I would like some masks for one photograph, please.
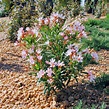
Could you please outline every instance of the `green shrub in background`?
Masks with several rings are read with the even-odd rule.
[[[4,17],[8,15],[9,14],[10,4],[7,2],[10,0],[4,1],[6,0],[2,0],[0,3],[0,17]]]
[[[36,5],[36,8],[38,12],[39,17],[45,17],[50,16],[51,12],[52,14],[53,8],[53,0],[37,0],[36,3],[37,7]]]
[[[2,0],[2,4],[6,5],[5,6],[5,9],[7,10],[11,9],[10,8],[11,1],[9,0]]]
[[[4,17],[6,12],[5,8],[3,7],[6,7],[2,4],[0,4],[0,17]]]
[[[81,0],[54,0],[54,6],[53,11],[55,12],[59,11],[59,13],[61,13],[67,17],[70,17],[68,16],[73,17],[74,17],[78,15],[79,15],[81,9],[80,6]]]
[[[96,50],[105,49],[109,50],[109,30],[108,32],[109,28],[109,18],[108,17],[106,18],[101,20],[89,19],[85,24],[86,30],[89,34],[90,39],[88,40],[87,40],[82,41],[86,43],[84,43],[85,45],[86,46],[87,46],[91,48],[94,48]]]
[[[34,25],[36,14],[37,16],[37,12],[35,12],[35,11],[34,7],[35,9],[34,3],[33,5],[30,1],[29,3],[29,0],[24,0],[23,2],[20,0],[19,2],[16,0],[12,3],[14,4],[12,8],[12,11],[10,15],[11,21],[9,22],[9,26],[8,31],[10,40],[15,41],[17,37],[17,35],[16,35],[18,30],[20,27],[24,27],[24,28],[29,26],[30,27]]]
[[[81,8],[80,9],[80,4],[81,0],[38,0],[35,2],[39,5],[37,5],[37,10],[39,10],[39,15],[41,15],[45,17],[48,16],[53,12],[58,12],[62,14],[67,17],[72,16],[70,17],[74,17],[78,15],[79,15]]]

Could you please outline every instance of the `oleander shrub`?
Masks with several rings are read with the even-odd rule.
[[[56,94],[57,91],[67,87],[71,79],[75,79],[78,83],[78,76],[80,76],[82,72],[83,74],[84,67],[90,63],[90,62],[94,61],[98,62],[98,56],[96,52],[96,51],[87,48],[82,45],[81,40],[88,37],[84,30],[85,29],[81,22],[77,20],[73,21],[69,26],[64,25],[65,21],[65,17],[60,14],[56,13],[52,13],[50,17],[44,18],[39,18],[35,28],[31,28],[27,27],[26,29],[22,27],[18,29],[17,39],[18,41],[14,44],[17,45],[24,46],[25,48],[22,52],[22,58],[27,60],[30,64],[30,66],[33,70],[38,80],[38,82],[42,82],[44,85],[44,93],[46,93],[50,94],[53,90]],[[94,79],[94,77],[90,71],[87,73],[91,83]]]

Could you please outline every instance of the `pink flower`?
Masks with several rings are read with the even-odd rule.
[[[45,18],[44,21],[44,22],[47,26],[50,22],[50,19],[49,18]]]
[[[98,62],[99,58],[98,60],[98,54],[96,52],[92,52],[91,55],[96,62]]]
[[[82,31],[82,36],[85,38],[87,38],[87,35],[85,31]]]
[[[59,35],[61,35],[63,37],[66,35],[62,32],[60,32]]]
[[[63,61],[61,62],[59,61],[61,60],[59,60],[56,65],[59,67],[61,67],[65,65]]]
[[[76,61],[79,62],[83,62],[83,58],[80,54],[79,56],[75,56]]]
[[[49,67],[55,67],[56,65],[55,59],[51,58],[53,59],[50,59],[50,62],[48,61],[45,62],[51,66]]]
[[[45,71],[41,69],[37,74],[37,78],[39,78],[39,79],[43,77],[45,73]]]
[[[25,59],[27,57],[27,53],[24,49],[21,54],[22,54],[22,58]]]
[[[70,45],[69,44],[67,48],[69,49],[73,49],[71,48],[75,45],[71,44]]]
[[[82,25],[78,27],[78,31],[81,32],[86,28]]]
[[[73,25],[74,32],[75,31],[77,31],[81,32],[86,28],[80,23],[82,22],[76,21],[75,21]]]
[[[38,61],[41,61],[42,60],[42,56],[40,55],[37,56]]]
[[[35,36],[37,37],[39,33],[37,29],[33,28],[35,29],[32,29],[33,34],[37,35]]]
[[[88,74],[88,78],[90,82],[93,82],[95,79],[95,77],[89,69]]]
[[[26,27],[26,31],[30,31],[32,30],[28,27]]]
[[[79,30],[81,23],[79,21],[75,21],[73,25],[74,32],[75,31],[79,31],[80,29]]]
[[[34,49],[32,48],[31,47],[28,51],[28,53],[32,54],[33,52],[34,54]]]
[[[57,11],[57,13],[53,13],[50,17],[50,23],[57,22],[60,20],[58,19],[65,19],[65,18],[61,13],[60,15]]]
[[[33,56],[30,56],[29,61],[31,65],[35,64],[35,60],[34,62]]]
[[[68,38],[68,36],[66,36],[65,35],[64,40],[67,40]]]
[[[50,78],[48,81],[47,79],[48,83],[52,84],[53,80],[53,79]]]
[[[75,52],[78,52],[79,48],[78,49],[78,45],[74,45],[74,48]]]
[[[68,56],[70,56],[72,53],[72,49],[68,49],[65,55]]]
[[[43,25],[44,23],[44,19],[42,17],[38,19],[39,23],[39,25]]]
[[[48,76],[48,77],[52,77],[53,72],[51,68],[48,68],[46,71],[46,72]]]
[[[20,28],[19,29],[17,35],[18,36],[17,38],[18,42],[21,38],[24,32],[23,27],[22,27]]]
[[[66,29],[67,33],[72,33],[73,28],[71,27],[67,27]]]
[[[36,51],[37,54],[40,54],[42,51],[39,47]]]
[[[87,48],[83,50],[82,49],[82,54],[84,54],[87,53],[85,54],[89,53],[89,49]]]

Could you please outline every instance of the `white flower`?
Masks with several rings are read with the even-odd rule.
[[[76,46],[75,44],[74,49],[77,53],[79,49],[77,44]]]
[[[52,22],[55,21],[53,22],[58,22],[59,20],[58,21],[59,17],[61,19],[65,19],[65,15],[64,17],[61,13],[60,15],[57,11],[57,13],[53,13],[50,17],[50,21]]]
[[[39,25],[42,25],[44,23],[44,19],[41,17],[37,20],[39,21]]]
[[[48,68],[46,71],[46,72],[48,76],[48,77],[52,77],[53,72],[51,68]]]
[[[37,37],[39,33],[37,29],[33,28],[35,29],[32,29],[32,31],[36,36]]]
[[[37,74],[37,78],[39,78],[40,79],[43,75],[44,77],[45,71],[41,69]]]
[[[95,77],[89,69],[88,74],[88,78],[90,82],[94,82],[95,78]]]
[[[33,52],[34,54],[34,49],[30,48],[28,51],[28,53],[32,54]]]
[[[47,26],[50,22],[51,21],[47,18],[46,19],[45,17],[44,22]]]
[[[87,48],[83,50],[82,51],[83,55],[85,53],[89,53],[89,49]]]
[[[97,63],[99,59],[98,58],[98,54],[96,52],[92,52],[91,55],[94,59]]]
[[[45,45],[49,45],[49,41],[48,39],[45,43]]]
[[[73,28],[71,27],[67,27],[66,30],[67,31],[70,33],[72,33]]]
[[[65,65],[63,61],[61,62],[59,61],[61,60],[59,60],[56,65],[59,67],[61,67]]]
[[[46,81],[51,84],[52,84],[53,80],[50,78]]]
[[[19,29],[17,33],[17,37],[18,35],[17,40],[19,41],[20,40],[22,36],[24,31],[23,32],[23,27],[19,28]]]
[[[51,66],[49,67],[55,67],[56,65],[55,59],[51,58],[53,59],[50,59],[50,62],[48,61],[45,62]]]
[[[37,54],[40,54],[42,51],[39,47],[36,51]]]
[[[70,56],[72,53],[72,49],[68,49],[65,55],[68,56]]]
[[[30,31],[31,29],[28,27],[26,27],[26,31]]]

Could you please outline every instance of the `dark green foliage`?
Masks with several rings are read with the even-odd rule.
[[[4,17],[8,15],[8,11],[4,10],[0,10],[0,17]]]
[[[90,26],[90,27],[94,27],[93,26],[97,28],[102,28],[106,30],[109,30],[109,19],[107,14],[107,17],[105,19],[99,20],[94,19],[90,19],[84,24]]]
[[[5,8],[5,4],[2,4],[1,2],[0,7],[0,17],[4,17],[8,15],[9,12],[10,11]]]
[[[90,107],[86,105],[84,106],[83,102],[80,100],[76,106],[72,107],[72,109],[99,109],[97,108],[101,109],[105,109],[106,108],[106,104],[103,102],[100,106],[98,105],[92,104],[91,107]]]
[[[84,45],[89,47],[90,48],[94,48],[96,50],[105,49],[109,50],[109,30],[108,32],[109,26],[109,19],[108,18],[104,18],[106,19],[100,20],[89,19],[85,24],[86,30],[89,34],[87,35],[89,35],[89,39],[88,40],[84,39],[83,38]]]
[[[105,28],[103,29],[109,30],[109,18],[107,18],[103,20],[102,19],[99,25],[100,28]]]
[[[109,86],[109,74],[105,74],[101,75],[101,76],[96,78],[95,81],[95,83],[93,85],[95,88],[103,90],[105,88],[107,87],[105,86]]]
[[[99,25],[100,24],[100,20],[90,19],[84,24],[87,25],[88,25],[92,27],[93,26]]]

